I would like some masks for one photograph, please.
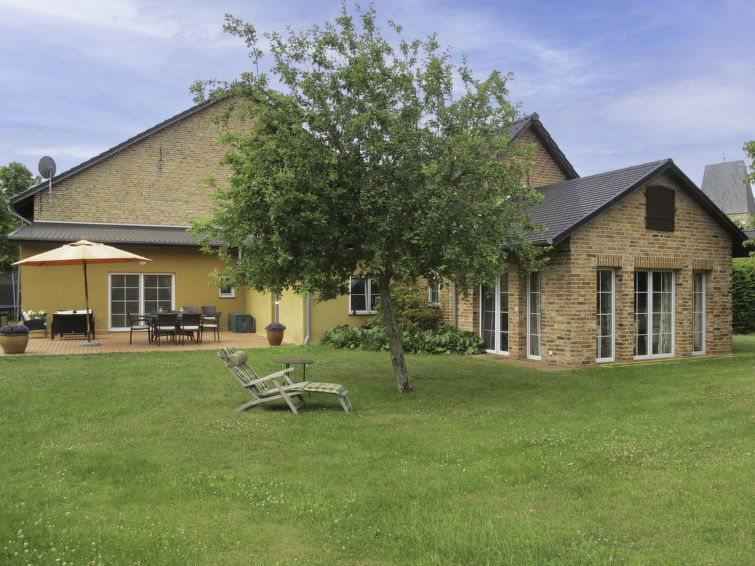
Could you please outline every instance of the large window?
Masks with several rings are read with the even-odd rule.
[[[368,278],[355,278],[351,277],[350,283],[349,312],[356,314],[370,314],[374,313],[379,301],[379,289],[377,283]]]
[[[126,274],[110,273],[110,330],[128,329],[127,313],[137,313],[141,314],[163,310],[174,310],[174,274]]]
[[[600,269],[597,273],[597,306],[596,310],[597,316],[596,349],[597,353],[596,357],[598,362],[614,361],[614,308],[615,302],[614,298],[615,276],[613,270],[605,269]]]
[[[674,276],[673,272],[655,271],[636,271],[635,276],[635,347],[634,351],[635,357],[641,358],[673,356],[674,351]]]
[[[528,310],[527,325],[527,357],[534,359],[541,359],[541,276],[540,272],[533,272],[528,277],[527,312]]]
[[[705,297],[706,292],[705,283],[705,274],[702,272],[693,272],[693,353],[701,354],[705,352],[706,333],[705,332],[705,308],[706,304]]]
[[[509,353],[509,303],[508,274],[504,274],[498,280],[494,286],[480,285],[480,298],[481,306],[480,310],[482,314],[480,322],[481,328],[481,335],[485,342],[485,347],[488,352],[495,353]]]

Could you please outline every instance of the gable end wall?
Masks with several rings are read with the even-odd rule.
[[[535,155],[533,161],[533,166],[529,173],[527,182],[528,186],[535,188],[552,184],[567,180],[567,178],[553,160],[540,141],[537,137],[531,130],[527,130],[519,139],[522,143],[529,144],[534,144],[535,150]]]
[[[223,129],[211,122],[211,118],[225,107],[221,101],[181,120],[53,186],[52,205],[47,190],[35,195],[34,220],[186,226],[189,218],[201,218],[210,213],[210,188],[204,180],[211,173],[219,184],[224,184],[230,170],[218,163],[227,149],[217,143]]]
[[[731,236],[667,175],[660,175],[647,184],[667,186],[676,192],[675,232],[645,230],[645,185],[637,189],[610,209],[576,231],[567,239],[555,246],[548,262],[542,270],[542,361],[553,365],[580,366],[596,364],[596,285],[598,267],[615,269],[615,361],[624,362],[634,360],[634,269],[673,270],[675,279],[674,310],[675,337],[674,356],[679,357],[692,356],[692,277],[694,271],[703,271],[706,283],[706,354],[730,354],[732,346],[731,315],[732,291]],[[510,311],[509,316],[510,347],[509,356],[516,359],[526,359],[526,278],[519,278],[516,264],[513,260],[509,272]],[[457,299],[458,327],[480,333],[479,292],[473,288],[470,300]],[[441,310],[445,321],[450,321],[450,295],[441,293]]]

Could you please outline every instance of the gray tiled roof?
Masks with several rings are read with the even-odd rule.
[[[544,200],[531,208],[529,212],[534,223],[544,223],[547,229],[547,234],[537,233],[526,238],[531,242],[539,244],[554,244],[563,240],[580,227],[615,204],[630,192],[657,175],[667,172],[675,178],[682,188],[718,221],[734,238],[738,242],[742,240],[744,235],[715,205],[711,200],[686,177],[676,166],[671,159],[667,159],[575,179],[537,188],[538,192],[544,195]]]
[[[701,188],[712,201],[726,214],[740,214],[744,213],[755,214],[755,203],[749,183],[744,183],[747,172],[744,160],[735,161],[706,165]]]
[[[187,227],[104,224],[72,223],[39,221],[27,226],[23,226],[13,231],[8,237],[9,241],[18,244],[53,243],[63,243],[77,241],[82,239],[109,244],[156,246],[176,246],[195,247],[199,246],[198,240],[187,232]]]

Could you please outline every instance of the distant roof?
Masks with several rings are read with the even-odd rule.
[[[221,98],[201,103],[170,118],[146,130],[92,158],[52,178],[52,186],[80,172],[89,168],[121,151],[170,126],[185,118],[194,114],[223,99]],[[33,215],[34,195],[49,188],[50,180],[45,180],[8,200],[10,206],[23,216],[30,219]]]
[[[197,238],[188,233],[188,227],[179,226],[135,225],[61,222],[37,221],[27,226],[22,226],[12,232],[8,236],[8,241],[19,245],[30,244],[53,244],[71,242],[82,239],[109,244],[149,246],[174,246],[199,247],[199,243]]]
[[[622,169],[566,181],[538,188],[537,191],[544,195],[544,200],[529,210],[533,223],[544,223],[548,232],[533,234],[527,238],[530,242],[538,244],[555,244],[563,240],[580,227],[611,207],[635,189],[661,173],[669,173],[704,210],[708,211],[733,237],[736,244],[746,238],[744,234],[670,159],[666,159]]]
[[[533,133],[538,139],[564,175],[568,179],[579,178],[578,174],[541,122],[537,113],[533,113],[513,124],[509,133],[510,140],[514,141],[520,138],[526,131],[531,129]]]
[[[749,183],[744,183],[747,173],[744,160],[735,161],[706,165],[701,188],[716,205],[727,214],[740,214],[744,213],[755,214],[755,201]]]

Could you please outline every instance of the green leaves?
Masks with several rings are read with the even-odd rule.
[[[19,221],[11,215],[8,209],[8,200],[26,190],[40,180],[36,177],[22,164],[17,162],[10,162],[9,164],[0,168],[0,273],[9,273],[12,268],[11,264],[19,259],[19,246],[11,245],[7,240],[7,235],[18,226]]]
[[[280,88],[272,88],[265,75],[248,73],[226,87],[246,125],[222,137],[229,149],[224,162],[232,169],[229,186],[215,191],[213,216],[195,227],[208,241],[223,240],[220,254],[230,258],[238,248],[242,257],[226,274],[234,285],[275,292],[288,288],[329,298],[348,291],[345,283],[351,274],[413,282],[416,278],[456,280],[462,288],[497,277],[507,267],[507,250],[517,250],[524,270],[537,265],[543,255],[522,238],[532,227],[526,213],[536,194],[523,186],[532,156],[530,147],[507,140],[519,110],[507,101],[509,76],[494,71],[484,80],[477,79],[465,60],[455,66],[450,52],[441,50],[436,36],[420,40],[390,42],[382,36],[373,6],[352,16],[345,7],[337,21],[300,32],[266,34],[273,62],[270,70]],[[260,58],[255,27],[228,15],[225,30],[242,39],[257,63]],[[211,96],[219,82],[204,83]],[[391,21],[390,28],[400,34],[400,27]]]

